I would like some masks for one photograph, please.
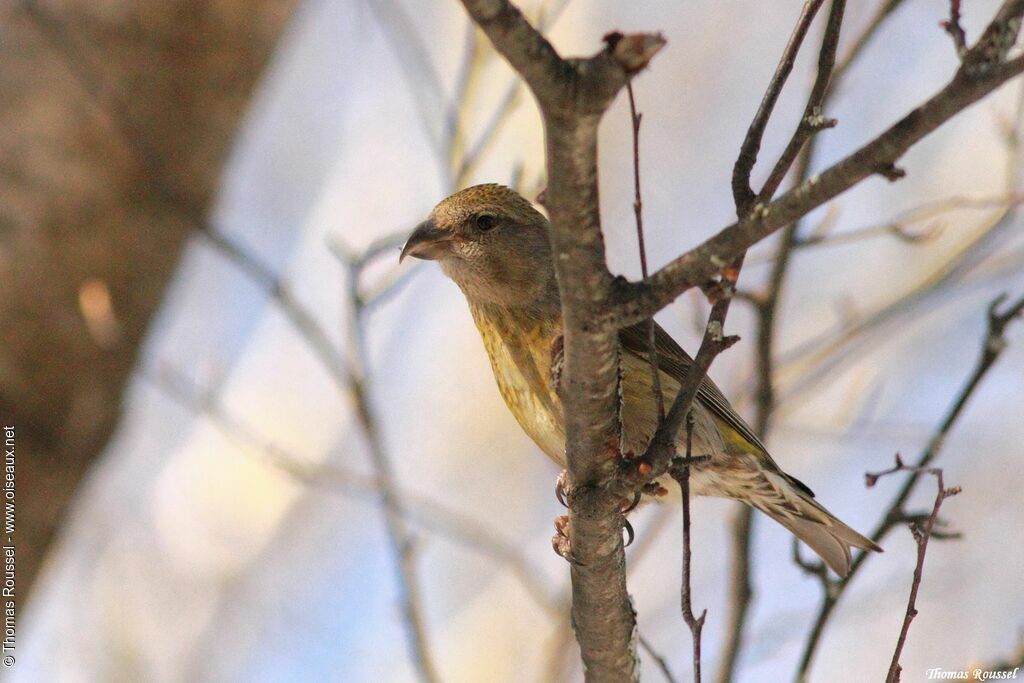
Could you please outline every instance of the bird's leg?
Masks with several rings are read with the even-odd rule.
[[[552,547],[557,554],[572,564],[583,566],[575,557],[572,551],[569,533],[570,520],[568,515],[562,515],[555,518],[554,525],[556,532],[552,539]]]

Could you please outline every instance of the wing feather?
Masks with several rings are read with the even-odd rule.
[[[767,449],[750,427],[731,406],[725,396],[709,377],[705,377],[697,393],[697,399],[716,416],[738,432],[744,439],[767,455]],[[657,350],[659,368],[682,385],[686,374],[692,363],[692,359],[661,326],[655,323],[655,346]],[[620,339],[623,349],[645,360],[649,358],[649,341],[646,323],[640,323],[620,330]]]
[[[758,449],[759,453],[772,468],[781,473],[782,471],[770,456],[766,447],[753,430],[733,408],[725,396],[709,377],[705,377],[697,392],[696,399],[716,417],[733,429],[752,446]],[[667,374],[681,384],[684,382],[687,371],[694,361],[659,324],[655,322],[655,348],[657,349],[659,370]],[[624,351],[646,360],[649,356],[649,340],[646,322],[642,322],[620,330],[620,342]],[[813,497],[811,489],[795,478],[783,473],[796,486]]]

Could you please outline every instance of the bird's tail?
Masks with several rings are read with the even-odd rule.
[[[758,493],[771,493],[767,495],[755,495],[742,500],[760,510],[785,527],[814,551],[834,571],[843,578],[848,574],[851,564],[851,547],[882,552],[882,548],[841,521],[813,499],[813,493],[799,481],[781,472],[772,472],[761,470],[766,486],[758,487]]]

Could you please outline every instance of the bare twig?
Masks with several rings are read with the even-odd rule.
[[[1006,55],[1016,38],[1016,30],[1024,13],[1024,0],[1006,0],[976,45],[968,51],[960,68],[940,91],[873,140],[849,156],[723,230],[697,247],[678,257],[642,282],[618,284],[611,306],[605,307],[606,325],[622,326],[639,322],[669,303],[685,290],[706,281],[720,265],[741,254],[754,243],[796,220],[867,178],[876,174],[892,179],[900,175],[894,164],[910,147],[954,116],[1024,70],[1024,55],[1006,60]]]
[[[643,635],[639,635],[639,642],[641,646],[655,662],[668,683],[677,683],[666,660],[661,654],[657,652],[649,641]]]
[[[1002,312],[998,309],[1007,296],[1002,295],[994,300],[988,310],[987,329],[980,356],[965,385],[955,398],[950,408],[919,457],[912,467],[913,471],[890,504],[886,513],[870,536],[875,543],[879,542],[906,518],[904,507],[925,468],[929,467],[941,450],[948,435],[981,382],[1007,346],[1005,330],[1011,321],[1020,316],[1024,308],[1024,296]],[[797,681],[805,681],[825,627],[829,620],[839,599],[864,563],[869,553],[861,551],[854,558],[848,575],[826,587],[817,615],[806,640],[796,676]]]
[[[777,161],[757,198],[758,203],[770,201],[808,140],[815,132],[836,126],[837,120],[824,117],[822,111],[831,81],[845,8],[845,0],[833,0],[819,53],[817,74],[800,121],[787,146]]]
[[[906,611],[901,630],[886,679],[886,683],[899,683],[902,668],[899,662],[912,620],[917,616],[916,601],[923,575],[923,569],[928,543],[933,533],[933,529],[937,521],[941,506],[945,499],[961,492],[959,485],[948,489],[944,486],[943,469],[937,468],[906,467],[897,453],[894,467],[877,473],[866,474],[867,486],[872,486],[882,477],[898,472],[911,472],[917,475],[928,473],[936,477],[938,489],[931,512],[922,523],[911,523],[910,528],[917,546],[917,558]]]
[[[693,418],[692,411],[688,410],[686,420],[686,445],[685,458],[670,470],[671,474],[680,486],[682,497],[683,523],[683,548],[681,594],[681,609],[683,617],[691,632],[694,683],[701,683],[701,640],[702,630],[708,612],[704,609],[699,617],[695,617],[692,606],[691,581],[690,486],[690,466],[694,459],[692,453]]]
[[[756,162],[764,133],[778,98],[793,67],[798,53],[815,15],[825,0],[807,0],[779,63],[747,132],[733,169],[732,178],[732,190],[738,218],[746,218],[755,201],[756,196],[751,187],[750,176]]]
[[[710,295],[715,297],[701,344],[664,420],[660,423],[643,457],[643,461],[650,465],[649,477],[653,479],[665,472],[676,453],[677,438],[699,388],[704,379],[711,364],[717,356],[739,341],[739,336],[725,336],[723,331],[733,293],[742,265],[742,257],[736,263],[723,269],[721,278]]]
[[[637,232],[637,237],[641,266],[642,278],[648,277],[648,272],[642,215],[642,201],[640,175],[639,135],[642,115],[637,111],[632,83],[627,83],[627,90],[631,116],[632,132],[635,198],[633,203]],[[648,342],[650,351],[649,356],[651,372],[652,387],[657,407],[659,420],[663,420],[665,416],[664,398],[660,380],[660,375],[655,338],[655,325],[652,317],[648,322]]]
[[[1008,236],[1015,225],[1019,214],[1019,203],[1013,201],[999,205],[999,211],[987,218],[954,253],[912,288],[882,307],[843,329],[838,336],[833,331],[796,347],[779,359],[778,364],[781,370],[800,374],[785,395],[780,398],[780,403],[786,403],[828,377],[833,376],[840,362],[849,362],[856,357],[855,351],[863,353],[869,346],[863,342],[858,349],[852,350],[850,345],[887,326],[892,326],[911,313],[931,304],[947,293],[952,285],[963,281],[967,274],[981,262],[999,240]],[[1020,139],[1016,130],[1024,120],[1024,87],[1019,92],[1015,118],[1016,124],[1006,132],[1007,154],[1006,196],[1011,198],[1017,195],[1021,174]],[[797,364],[805,367],[798,371]]]
[[[551,219],[550,235],[561,299],[564,342],[564,368],[560,389],[566,432],[566,455],[570,484],[569,496],[570,540],[577,562],[571,565],[573,592],[573,620],[588,680],[636,680],[636,620],[626,589],[621,531],[623,521],[619,491],[604,485],[618,476],[618,459],[606,457],[610,444],[617,443],[618,336],[615,327],[594,325],[610,296],[613,280],[605,262],[597,195],[597,134],[600,117],[633,75],[643,69],[665,42],[659,34],[608,35],[605,48],[591,58],[564,60],[513,4],[504,0],[462,0],[464,8],[532,89],[544,119],[548,182],[544,202]]]
[[[749,149],[758,147],[773,105],[792,66],[814,14],[820,6],[806,5],[745,141],[733,175],[733,192],[738,216],[741,220],[771,200],[795,160],[800,156],[799,174],[802,181],[808,174],[812,148],[805,146],[814,132],[835,124],[822,116],[821,112],[828,94],[845,8],[845,0],[833,0],[819,52],[817,73],[800,122],[761,190],[755,198],[749,187],[750,161],[741,166],[741,161],[750,157]],[[772,369],[776,311],[798,224],[794,222],[783,230],[775,262],[766,289],[756,300],[758,317],[756,356],[758,377],[756,429],[763,439],[767,437],[774,400]],[[742,645],[744,627],[753,595],[750,551],[753,517],[751,508],[745,508],[738,511],[731,525],[731,542],[732,556],[726,638],[718,681],[727,683],[733,679]]]
[[[967,43],[966,34],[960,23],[961,15],[961,4],[960,0],[950,0],[950,16],[948,20],[941,23],[942,27],[951,37],[958,57],[962,59],[967,49]]]

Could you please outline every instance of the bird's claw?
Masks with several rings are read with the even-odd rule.
[[[626,542],[624,544],[624,548],[628,547],[632,544],[635,539],[635,532],[633,527],[630,522],[626,519],[624,519],[624,531],[626,532],[627,538]]]
[[[641,490],[636,492],[634,499],[622,510],[622,514],[627,514],[636,508],[639,504],[642,496],[643,490]]]
[[[555,490],[556,498],[563,507],[568,508],[567,497],[566,495],[568,487],[568,470],[563,469],[557,477]]]
[[[556,533],[552,538],[552,547],[557,554],[572,564],[579,566],[584,565],[576,559],[573,553],[569,536],[570,519],[566,514],[555,518],[554,525]]]

